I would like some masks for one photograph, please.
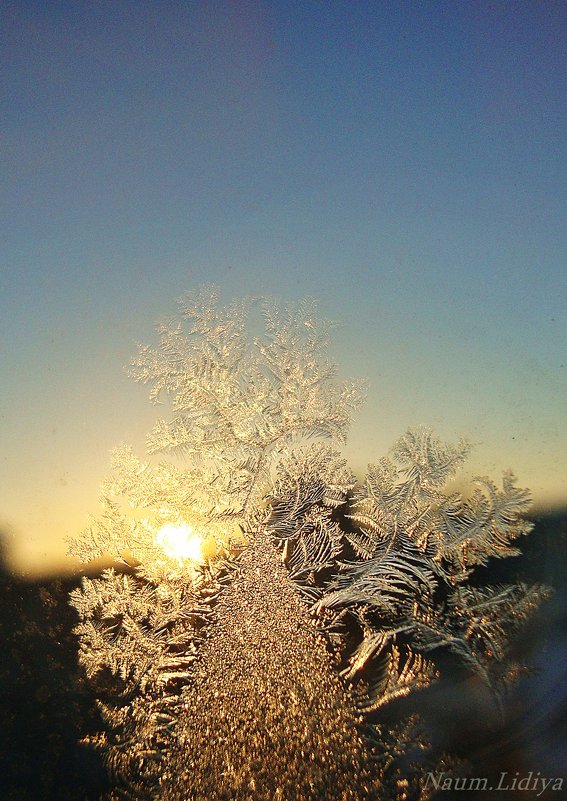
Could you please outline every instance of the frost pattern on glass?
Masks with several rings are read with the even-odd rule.
[[[111,560],[112,567],[95,578],[84,577],[81,588],[71,595],[82,622],[77,626],[83,664],[96,689],[108,728],[91,742],[102,749],[125,797],[150,798],[157,792],[160,771],[175,733],[175,722],[182,713],[181,690],[190,679],[192,666],[214,613],[214,601],[235,568],[234,556],[259,533],[269,514],[270,489],[281,485],[277,466],[295,460],[314,469],[335,469],[339,463],[316,440],[344,442],[351,416],[362,400],[362,385],[337,381],[337,369],[325,356],[331,324],[321,319],[314,300],[283,308],[267,299],[243,300],[221,307],[216,289],[204,287],[181,298],[177,317],[158,327],[159,347],[142,347],[131,367],[131,376],[150,387],[150,401],[167,409],[147,437],[148,457],[141,461],[128,446],[120,445],[112,454],[112,474],[102,485],[102,513],[69,547],[84,562]],[[340,531],[323,513],[314,518],[304,553],[293,555],[294,578],[332,564],[339,550]],[[177,558],[165,549],[159,531],[187,525],[202,537],[209,554],[200,562]],[[342,462],[331,491],[341,494],[353,481]],[[333,495],[324,499],[332,507]]]
[[[523,517],[531,504],[528,490],[518,488],[512,473],[504,473],[501,490],[488,478],[475,478],[470,495],[448,494],[443,488],[465,460],[470,448],[465,441],[452,445],[439,441],[428,428],[408,430],[393,447],[390,457],[370,466],[364,483],[352,492],[344,513],[350,524],[343,535],[351,550],[351,559],[337,562],[334,574],[319,588],[314,610],[339,647],[345,680],[355,683],[362,709],[370,712],[400,696],[427,685],[439,675],[434,659],[443,649],[451,651],[469,668],[484,679],[497,698],[507,682],[517,676],[520,667],[508,661],[509,645],[518,629],[550,594],[548,588],[539,585],[475,586],[474,570],[492,559],[517,555],[520,550],[510,543],[533,528]],[[358,632],[353,648],[352,629]]]
[[[184,691],[195,678],[194,666],[209,626],[214,624],[216,599],[238,571],[238,554],[261,534],[268,533],[328,647],[359,713],[370,715],[440,678],[439,654],[449,651],[489,685],[497,699],[505,685],[523,672],[509,657],[509,639],[550,592],[540,585],[478,586],[473,572],[490,560],[519,553],[514,542],[532,528],[523,518],[530,504],[529,492],[518,488],[511,472],[503,476],[501,489],[489,478],[477,478],[468,496],[447,493],[445,488],[471,450],[468,443],[444,444],[425,428],[408,430],[395,444],[389,456],[370,466],[364,482],[359,485],[337,447],[344,442],[352,415],[361,402],[362,386],[337,381],[337,369],[325,356],[331,324],[320,320],[314,300],[286,308],[264,299],[247,299],[220,306],[217,289],[204,287],[181,298],[178,316],[158,328],[159,347],[141,347],[130,374],[150,388],[150,400],[166,409],[148,436],[148,456],[141,461],[125,444],[114,450],[111,476],[103,483],[102,513],[70,546],[83,561],[102,560],[112,565],[71,595],[80,617],[81,660],[97,692],[107,728],[89,742],[104,750],[117,787],[111,798],[159,799],[162,775],[175,775],[174,753],[179,754],[183,739]],[[425,753],[425,733],[416,714],[393,727],[367,722],[365,733],[385,799],[404,799],[412,786],[417,794],[424,770],[451,770],[452,759],[432,753],[409,778],[402,769],[408,750],[418,742]],[[163,528],[170,532],[183,527],[202,539],[203,559],[187,559],[188,550],[164,550]]]

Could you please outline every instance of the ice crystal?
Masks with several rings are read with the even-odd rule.
[[[178,317],[160,326],[158,348],[142,347],[130,371],[135,379],[149,386],[151,402],[168,407],[168,415],[159,418],[148,437],[148,457],[142,461],[124,444],[113,451],[112,475],[102,484],[102,513],[71,545],[71,551],[85,562],[109,559],[112,566],[99,577],[87,578],[71,598],[82,620],[76,630],[81,642],[81,659],[98,692],[109,730],[94,743],[103,749],[124,793],[134,798],[150,797],[156,792],[156,766],[179,708],[179,692],[187,681],[220,588],[231,577],[234,556],[261,530],[269,514],[270,492],[284,486],[291,464],[304,465],[310,474],[322,474],[317,487],[298,484],[294,490],[311,512],[301,531],[288,532],[299,543],[289,562],[295,579],[333,565],[340,548],[340,531],[329,512],[353,483],[345,464],[329,449],[308,441],[326,438],[342,443],[353,412],[361,401],[361,386],[336,380],[336,367],[325,358],[330,323],[320,319],[314,300],[285,308],[265,299],[238,301],[222,307],[215,288],[203,288],[181,298]],[[190,525],[208,544],[210,558],[201,563],[173,555],[164,544],[163,530]],[[323,475],[333,477],[327,488]]]
[[[465,459],[470,447],[465,441],[452,446],[437,440],[428,428],[407,431],[392,448],[391,456],[370,467],[364,483],[353,492],[347,518],[352,522],[344,535],[352,549],[353,558],[338,563],[335,575],[326,583],[314,608],[324,619],[327,627],[339,619],[344,629],[347,619],[358,632],[355,648],[345,636],[342,641],[343,674],[349,681],[362,682],[370,694],[362,703],[362,708],[374,710],[414,688],[426,686],[439,674],[430,660],[443,648],[452,652],[486,681],[495,694],[499,691],[512,635],[550,593],[546,587],[515,584],[504,587],[476,587],[468,584],[475,568],[495,558],[503,558],[520,553],[510,543],[533,528],[523,517],[531,502],[527,490],[517,488],[511,472],[503,475],[502,490],[487,478],[473,478],[474,490],[466,497],[445,492],[445,485]]]
[[[498,693],[514,668],[508,657],[510,636],[548,594],[538,585],[482,586],[470,581],[476,569],[492,560],[519,553],[513,541],[531,530],[524,517],[530,503],[528,491],[517,488],[512,473],[504,474],[501,490],[488,478],[478,478],[467,496],[447,492],[446,486],[471,450],[468,443],[444,444],[427,429],[408,430],[397,442],[388,457],[369,467],[365,481],[359,486],[337,447],[344,442],[351,417],[361,400],[361,386],[338,381],[336,368],[325,356],[331,324],[320,319],[313,300],[285,308],[265,299],[245,300],[222,306],[215,288],[203,288],[181,298],[178,316],[158,328],[159,346],[142,348],[130,371],[134,378],[150,387],[150,400],[166,409],[148,436],[148,456],[142,461],[124,444],[114,451],[111,477],[103,483],[102,513],[72,544],[72,551],[87,563],[98,559],[112,566],[97,577],[87,578],[71,598],[80,616],[81,660],[99,696],[108,729],[90,742],[104,751],[117,784],[112,798],[159,799],[164,776],[175,777],[183,742],[188,697],[196,697],[200,646],[215,620],[215,601],[239,570],[238,553],[259,543],[266,562],[266,536],[273,543],[326,641],[358,710],[368,716],[429,685],[440,676],[439,653],[451,652]],[[414,716],[389,730],[371,721],[367,731],[385,798],[407,798],[408,787],[419,788],[419,773],[406,779],[398,769],[418,725]],[[163,533],[189,527],[201,540],[199,561],[186,546],[175,554]],[[280,566],[271,575],[286,575]]]

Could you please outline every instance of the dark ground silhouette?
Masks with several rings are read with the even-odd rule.
[[[96,705],[78,662],[78,642],[72,631],[79,619],[68,603],[68,592],[79,584],[78,578],[28,581],[0,569],[0,798],[4,801],[90,801],[98,798],[107,786],[101,756],[79,744],[79,739],[103,727]],[[471,775],[497,777],[503,772],[525,776],[530,770],[547,778],[567,775],[567,511],[537,517],[534,533],[519,543],[523,556],[491,563],[480,577],[481,583],[498,583],[519,580],[542,581],[553,586],[556,592],[516,644],[517,653],[539,668],[539,672],[523,680],[507,699],[505,723],[493,714],[490,700],[477,682],[457,679],[391,706],[386,715],[394,721],[402,713],[423,706],[429,720],[436,745],[467,758],[472,764]],[[530,801],[538,795],[523,791],[498,793],[499,801]],[[487,792],[466,792],[467,801],[488,801]],[[538,798],[567,798],[567,786],[563,793],[548,793]],[[438,794],[446,801],[448,792]]]
[[[4,801],[85,801],[98,798],[106,784],[105,771],[99,756],[78,742],[82,737],[101,728],[101,720],[78,663],[78,642],[72,631],[79,619],[68,603],[68,592],[79,584],[77,579],[56,579],[49,581],[26,581],[0,569],[0,798]]]

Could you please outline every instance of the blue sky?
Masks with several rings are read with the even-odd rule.
[[[3,13],[2,218],[0,285],[1,400],[0,519],[12,530],[20,553],[31,559],[56,552],[64,536],[73,533],[96,508],[98,485],[107,470],[109,449],[121,439],[140,447],[154,414],[142,390],[126,378],[123,368],[135,351],[135,341],[151,341],[153,322],[172,311],[175,297],[204,281],[219,284],[225,297],[263,291],[290,300],[307,295],[319,297],[325,314],[344,322],[333,347],[345,375],[369,378],[369,399],[354,428],[348,454],[358,470],[379,457],[408,425],[427,423],[448,439],[467,436],[477,444],[471,469],[495,475],[511,466],[543,506],[567,501],[567,268],[567,17],[563,3],[445,2],[135,2],[8,2]]]

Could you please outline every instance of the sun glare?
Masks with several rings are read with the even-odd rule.
[[[168,556],[181,562],[188,560],[199,562],[203,562],[202,541],[201,536],[195,532],[191,525],[186,524],[176,525],[170,524],[162,526],[158,531],[155,538],[157,543]]]

